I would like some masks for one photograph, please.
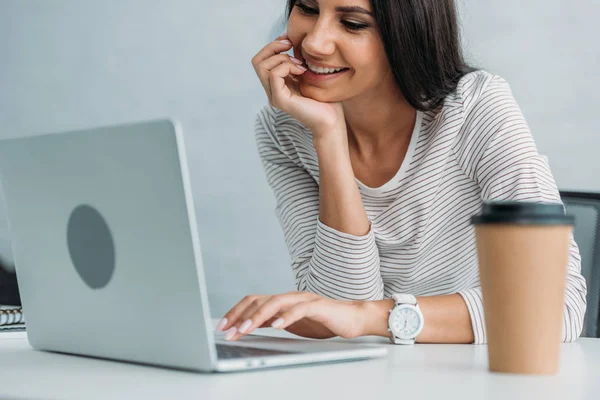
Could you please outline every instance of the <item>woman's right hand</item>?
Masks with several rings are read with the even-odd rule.
[[[300,76],[307,71],[305,67],[300,65],[302,62],[282,52],[288,51],[293,46],[285,34],[265,46],[252,60],[252,64],[265,90],[269,100],[269,104],[291,115],[310,129],[313,135],[328,132],[343,127],[345,132],[345,122],[342,105],[338,102],[332,103],[326,103],[302,96],[296,76]]]

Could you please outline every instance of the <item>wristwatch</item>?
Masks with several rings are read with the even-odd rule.
[[[391,297],[395,300],[395,307],[389,311],[388,329],[392,334],[391,341],[395,344],[414,344],[416,338],[422,330],[424,325],[424,319],[416,300],[415,296],[408,294],[395,294]]]

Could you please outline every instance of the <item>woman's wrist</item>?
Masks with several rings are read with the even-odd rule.
[[[320,146],[318,147],[328,146],[331,144],[337,144],[344,143],[347,148],[348,137],[347,139],[347,130],[345,125],[335,125],[333,126],[322,126],[316,129],[311,130],[313,138],[313,144],[315,147]]]
[[[389,310],[393,309],[394,305],[394,299],[383,299],[385,300],[369,301],[364,301],[359,304],[363,321],[363,327],[361,336],[378,336],[390,338],[391,334],[388,330],[388,326]]]
[[[332,163],[338,166],[340,162],[346,166],[351,166],[350,153],[347,137],[337,133],[333,134],[333,131],[331,135],[313,138],[313,145],[317,154],[317,157],[321,167],[323,163]],[[352,172],[352,176],[354,176],[353,171]]]

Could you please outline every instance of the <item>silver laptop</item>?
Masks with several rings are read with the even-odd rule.
[[[183,137],[177,124],[167,119],[147,122],[0,141],[0,173],[20,291],[26,318],[28,340],[33,347],[38,349],[199,371],[232,371],[290,365],[363,359],[384,356],[387,352],[386,347],[337,342],[270,338],[250,335],[237,342],[225,342],[222,335],[214,332],[210,313]]]

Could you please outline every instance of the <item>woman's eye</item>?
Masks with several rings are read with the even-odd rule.
[[[297,7],[300,11],[301,12],[308,15],[313,15],[318,14],[318,10],[307,6],[304,4],[297,2],[296,5]]]
[[[360,30],[365,29],[369,26],[368,25],[357,23],[346,21],[342,21],[342,24],[346,26],[346,28],[347,28],[351,30]]]
[[[370,26],[365,24],[342,20],[341,22],[347,29],[352,31],[356,31],[368,28]],[[307,15],[317,15],[319,12],[319,10],[308,6],[300,2],[296,2],[295,6],[296,6],[301,13]]]

